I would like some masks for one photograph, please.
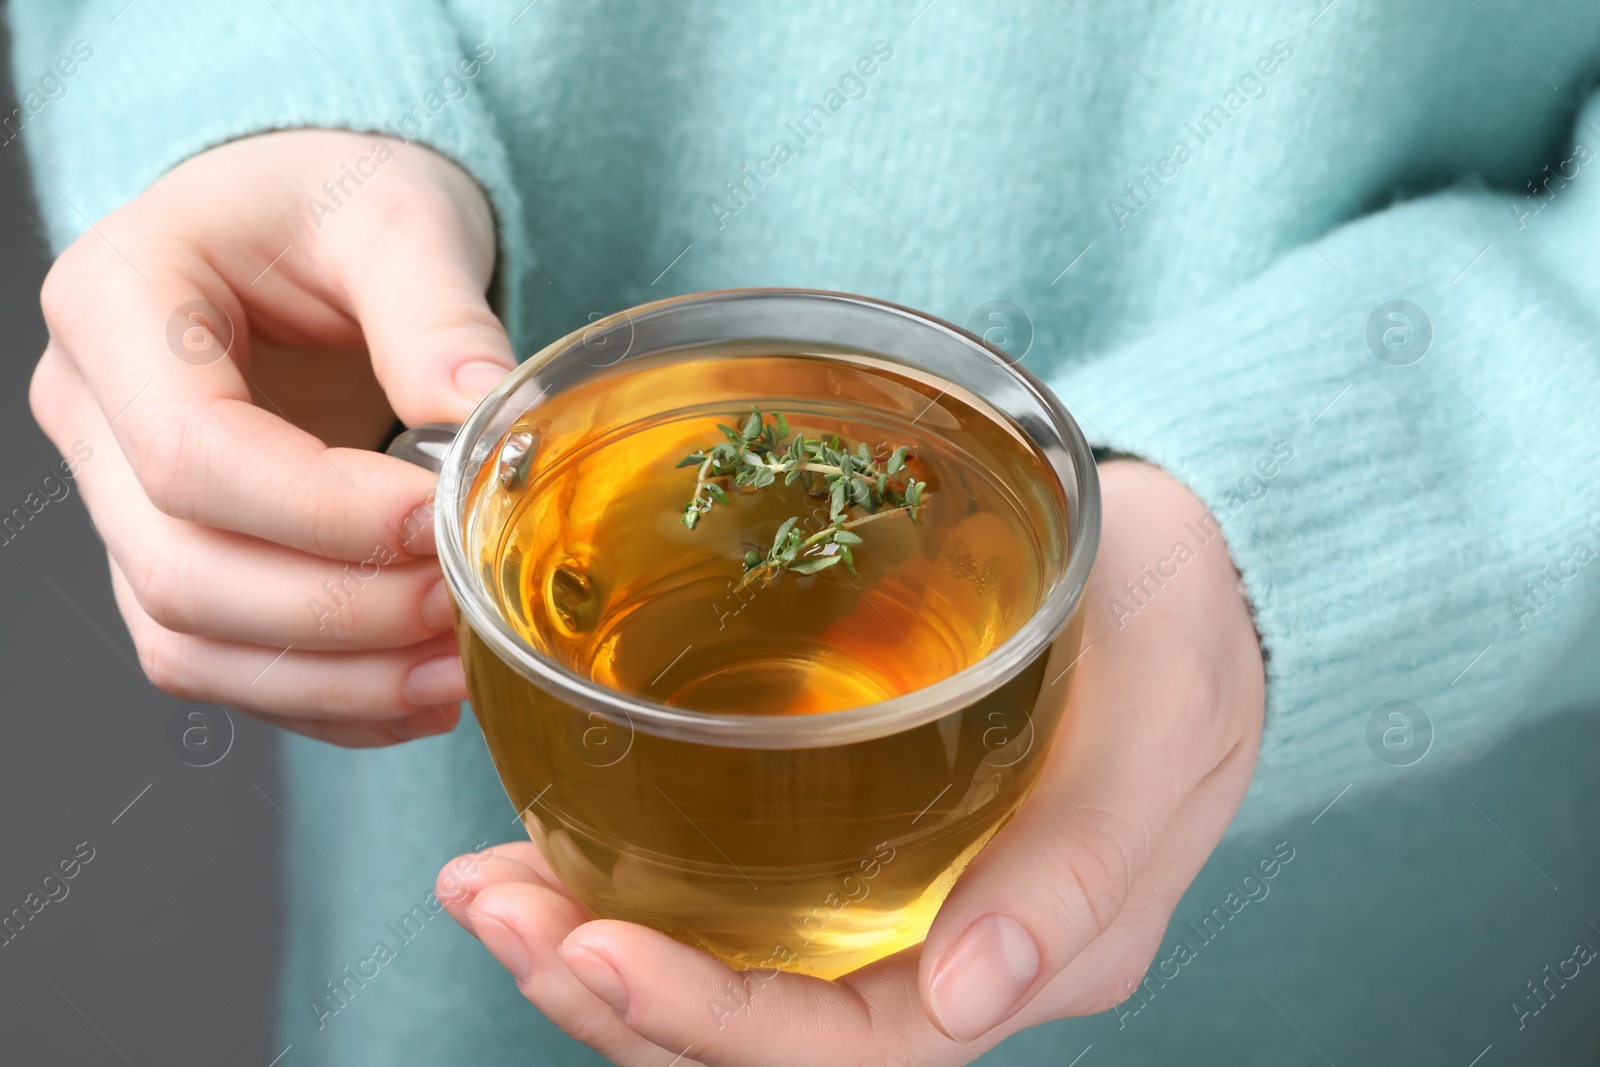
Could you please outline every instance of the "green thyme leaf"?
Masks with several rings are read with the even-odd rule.
[[[813,574],[842,562],[844,558],[838,554],[824,557],[814,557],[790,565],[788,569],[794,573],[805,575]]]
[[[691,531],[715,505],[730,505],[726,484],[762,490],[781,482],[785,487],[797,483],[813,499],[819,489],[827,494],[829,509],[828,525],[809,535],[797,528],[799,517],[790,517],[779,527],[767,552],[748,551],[743,556],[744,573],[740,587],[758,579],[768,584],[784,571],[811,575],[842,563],[855,574],[852,546],[863,544],[863,538],[851,529],[901,511],[916,523],[927,483],[901,476],[913,454],[909,445],[898,446],[885,460],[878,460],[868,442],[856,442],[853,449],[837,436],[809,439],[797,431],[792,437],[789,419],[780,411],[766,417],[754,404],[740,431],[721,423],[716,426],[727,440],[708,449],[691,453],[677,462],[676,468],[697,467],[693,497],[684,505],[681,521]]]

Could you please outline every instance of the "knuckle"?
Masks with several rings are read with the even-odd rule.
[[[204,696],[195,685],[190,667],[186,640],[180,636],[163,630],[151,623],[135,629],[134,636],[135,647],[141,668],[152,685],[171,696],[182,700],[199,699]]]
[[[320,555],[336,559],[345,558],[352,550],[357,521],[351,510],[351,503],[345,491],[331,483],[327,491],[320,491],[309,497],[286,502],[287,508],[306,509],[306,535],[313,549]]]
[[[1086,911],[1095,930],[1102,932],[1108,929],[1120,911],[1126,896],[1126,880],[1118,866],[1107,864],[1103,856],[1095,855],[1092,861],[1081,857],[1076,867],[1070,869],[1072,878],[1079,892],[1082,905]]]
[[[393,240],[409,240],[418,228],[446,215],[450,208],[449,192],[417,175],[402,172],[394,176],[397,180],[375,183],[360,190],[360,211],[366,228],[372,233],[387,235]]]
[[[131,445],[129,457],[139,482],[149,500],[159,510],[172,518],[190,519],[193,489],[189,473],[194,464],[198,445],[194,419],[177,417],[168,414],[149,417],[143,430]]]
[[[1120,913],[1126,901],[1130,884],[1126,860],[1091,829],[1087,834],[1067,834],[1051,846],[1058,851],[1056,866],[1066,874],[1059,886],[1062,909],[1067,916],[1086,915],[1096,933],[1105,932]]]
[[[412,340],[419,349],[455,355],[466,344],[496,353],[506,345],[504,329],[481,293],[463,287],[444,293],[441,300],[416,309]]]
[[[468,876],[456,869],[463,864],[463,858],[459,857],[442,868],[436,876],[434,892],[436,900],[446,905],[467,903],[473,894],[474,888],[468,880]]]
[[[58,390],[60,369],[57,363],[60,357],[47,348],[37,364],[30,378],[28,398],[31,413],[41,428],[51,440],[59,445],[62,432],[61,419],[63,408]]]
[[[365,591],[374,582],[383,580],[384,575],[367,576],[359,564],[345,564],[337,572],[332,571],[307,597],[304,618],[317,640],[342,646],[367,647],[377,638],[401,625],[406,616],[371,599],[385,594]]]
[[[170,557],[166,553],[156,550],[143,539],[136,539],[139,543],[129,548],[124,561],[124,571],[135,598],[146,614],[159,626],[167,630],[184,631],[186,621],[181,604],[181,592],[185,584],[176,578]]]
[[[494,265],[494,230],[487,216],[492,209],[469,177],[456,177],[425,167],[394,173],[391,179],[363,187],[351,202],[358,214],[359,225],[335,237],[347,254],[358,241],[369,264],[382,258],[369,255],[374,244],[387,253],[437,253],[440,249],[467,250],[477,280],[486,287]]]
[[[314,492],[301,497],[301,501],[294,501],[289,494],[283,494],[282,505],[286,513],[297,509],[300,515],[297,535],[303,537],[306,550],[322,557],[338,560],[349,553],[346,537],[351,524],[344,513],[344,500],[334,488],[318,488]],[[333,574],[333,581],[338,581],[340,574]]]
[[[310,610],[317,639],[332,644],[343,645],[358,641],[364,628],[357,617],[357,609],[353,600],[343,599],[336,600],[327,594],[320,597],[314,596],[308,600],[313,606]]]
[[[1179,642],[1186,647],[1173,648],[1166,668],[1171,676],[1185,679],[1179,693],[1176,720],[1180,744],[1201,743],[1206,739],[1221,737],[1225,732],[1217,728],[1227,722],[1232,709],[1223,698],[1224,683],[1216,657],[1185,642]]]
[[[85,249],[84,239],[80,238],[61,253],[48,270],[40,289],[40,307],[46,322],[52,331],[70,322],[70,314],[75,292],[88,272],[87,260],[89,256]]]
[[[366,700],[345,680],[341,671],[312,669],[301,672],[296,679],[295,703],[303,709],[339,719],[361,711],[372,701]],[[398,679],[392,688],[398,693],[399,685]],[[398,699],[392,703],[399,707]]]
[[[94,313],[109,302],[121,305],[126,297],[142,297],[147,283],[129,269],[107,241],[116,240],[120,248],[131,249],[141,241],[125,227],[118,227],[108,218],[97,225],[97,232],[80,237],[65,249],[54,261],[41,284],[39,295],[40,308],[52,336],[71,338],[86,324],[94,323],[100,317]],[[140,253],[146,263],[162,259],[162,253],[151,247],[144,247]]]
[[[338,591],[338,586],[331,589],[329,582],[323,582],[323,587],[308,598],[310,619],[314,623],[316,636],[337,645],[349,645],[370,636],[371,625],[365,620],[356,596]]]

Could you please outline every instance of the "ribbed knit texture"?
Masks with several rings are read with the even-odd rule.
[[[1324,803],[1344,786],[1391,770],[1370,752],[1367,715],[1389,700],[1413,701],[1428,714],[1441,752],[1487,742],[1530,714],[1529,684],[1547,675],[1597,601],[1592,573],[1553,583],[1544,609],[1523,587],[1571,558],[1580,540],[1600,556],[1600,453],[1587,399],[1600,396],[1600,352],[1590,311],[1555,290],[1539,248],[1522,243],[1504,196],[1454,191],[1397,206],[1336,231],[1179,323],[1062,376],[1055,384],[1107,445],[1144,456],[1177,474],[1212,508],[1247,586],[1268,657],[1269,725],[1242,825],[1280,818],[1300,804]],[[1363,338],[1371,310],[1398,296],[1425,309],[1434,330],[1431,350],[1413,366],[1393,366],[1376,359]],[[1561,227],[1565,211],[1536,221]]]
[[[1530,7],[1488,0],[1382,10],[1350,0],[1332,5],[962,3],[756,5],[720,0],[652,4],[397,0],[203,2],[15,0],[15,70],[24,90],[79,38],[95,55],[21,131],[56,248],[194,151],[253,132],[308,124],[385,130],[481,39],[497,50],[468,95],[429,118],[418,139],[462,163],[489,191],[503,232],[500,305],[524,354],[598,313],[682,291],[765,284],[831,287],[888,297],[967,325],[983,302],[1003,298],[1026,310],[1033,340],[1024,361],[1053,384],[1096,443],[1153,460],[1187,483],[1220,519],[1268,652],[1269,711],[1260,765],[1229,847],[1306,819],[1351,785],[1350,807],[1398,776],[1457,766],[1556,705],[1548,680],[1600,603],[1600,563],[1570,571],[1577,542],[1600,554],[1599,199],[1588,156],[1600,149],[1600,106],[1580,112],[1600,54],[1600,9],[1571,0]],[[296,1054],[362,1063],[370,1049],[434,1049],[440,1062],[501,1062],[507,1048],[462,1001],[468,996],[544,1063],[591,1061],[554,1038],[456,931],[428,930],[429,942],[318,1032],[304,1002],[431,886],[431,871],[455,851],[513,833],[475,731],[467,724],[450,738],[360,754],[289,742],[296,819],[364,888],[348,895],[314,855],[292,847],[294,942],[284,990]],[[1389,700],[1413,701],[1432,720],[1434,749],[1423,769],[1402,771],[1373,757],[1368,717]],[[1369,319],[1394,299],[1420,306],[1432,328],[1431,348],[1411,366],[1381,361],[1368,344]],[[1222,1010],[1195,1008],[1195,1034]]]
[[[19,97],[38,88],[38,79],[54,72],[65,91],[31,115],[24,98],[22,131],[0,126],[7,149],[23,143],[41,180],[37,188],[48,239],[60,249],[93,221],[132,198],[160,174],[200,151],[253,133],[312,126],[376,132],[426,145],[454,159],[475,176],[493,203],[500,231],[519,234],[523,228],[520,197],[497,124],[474,80],[462,79],[457,65],[481,38],[466,38],[438,4],[396,5],[370,0],[325,4],[307,0],[264,0],[240,5],[202,0],[93,0],[81,3],[20,4],[13,20],[13,59]],[[501,307],[514,319],[527,260],[505,245],[498,264]],[[80,41],[93,55],[66,79],[52,65]],[[451,100],[440,84],[448,75],[469,88],[465,96]]]

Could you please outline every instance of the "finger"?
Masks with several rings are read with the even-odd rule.
[[[487,949],[513,975],[522,994],[568,1034],[600,1052],[611,1061],[631,1067],[659,1067],[685,1051],[683,1045],[671,1050],[646,1040],[620,1021],[611,1006],[576,979],[557,950],[566,935],[588,918],[571,899],[547,887],[529,882],[505,881],[482,889],[467,912],[470,927]],[[697,1063],[685,1055],[678,1064]]]
[[[1232,819],[1247,788],[1253,761],[1242,746],[1189,794],[1174,815],[1133,882],[1127,902],[1113,927],[1078,954],[1012,1022],[1028,1026],[1064,1015],[1087,1015],[1106,1011],[1127,999],[1138,987],[1159,950],[1178,900],[1204,865]]]
[[[1209,767],[1201,742],[1187,735],[1162,683],[1136,682],[1137,671],[1115,668],[1094,673],[1084,665],[1044,771],[1028,800],[964,872],[930,928],[921,958],[921,996],[935,1025],[955,1039],[969,1042],[1010,1018],[1118,919],[1135,884],[1152,889],[1148,855],[1180,803]],[[1169,887],[1174,902],[1186,882]],[[1121,680],[1121,687],[1103,684],[1108,677]]]
[[[145,612],[167,630],[249,644],[313,649],[399,648],[424,640],[451,626],[449,601],[436,560],[432,556],[403,563],[384,551],[352,564],[319,558],[246,536],[173,519],[151,506],[118,448],[105,447],[79,469],[75,480],[104,540]],[[109,441],[110,430],[77,374],[67,369],[52,372],[62,409],[60,429],[66,437]]]
[[[418,712],[387,721],[308,719],[276,715],[245,708],[235,709],[271,725],[318,740],[349,748],[365,748],[380,747],[450,732],[460,722],[460,704],[454,704]]]
[[[471,923],[466,912],[480,892],[489,886],[505,882],[522,882],[544,886],[560,893],[566,892],[531,841],[498,844],[485,850],[456,857],[442,868],[436,880],[436,898],[443,902],[457,922],[470,931]]]
[[[382,225],[379,232],[367,232],[360,242],[343,241],[335,254],[343,262],[340,270],[370,352],[377,377],[397,415],[410,426],[431,422],[460,422],[516,364],[505,329],[490,307],[485,292],[493,271],[495,242],[487,202],[470,178],[452,164],[442,164],[439,184],[431,189],[410,189],[404,227]],[[380,226],[386,217],[374,201],[373,223]]]
[[[225,284],[197,254],[182,248],[146,252],[147,281],[136,277],[119,258],[112,261],[93,243],[79,243],[57,261],[41,296],[55,349],[74,366],[103,413],[147,498],[166,515],[255,536],[319,556],[344,560],[362,560],[380,544],[409,555],[431,552],[431,524],[417,519],[433,488],[434,476],[411,464],[361,449],[332,448],[255,403],[239,367],[248,359],[248,325],[243,308]],[[215,340],[215,360],[201,364],[184,359],[184,343],[169,340],[169,329]],[[35,382],[36,409],[49,405],[57,368],[43,366]],[[203,302],[215,311],[194,311],[184,312]],[[218,335],[232,339],[225,356]],[[210,347],[200,345],[202,356],[212,359]]]
[[[113,593],[134,641],[144,673],[154,686],[181,699],[203,700],[299,719],[347,719],[390,720],[466,700],[465,681],[452,637],[446,634],[404,649],[373,651],[334,652],[268,648],[176,633],[158,625],[139,604],[123,571],[111,560]]]
[[[770,969],[735,971],[709,955],[648,928],[618,921],[595,921],[571,931],[560,949],[561,958],[584,985],[607,1002],[633,1032],[676,1053],[688,1048],[704,1064],[773,1067],[809,1067],[816,1064],[953,1063],[971,1060],[984,1046],[958,1046],[931,1026],[916,997],[915,950],[874,965],[836,983]],[[560,1008],[535,1001],[547,1015]]]
[[[1052,750],[1030,798],[963,874],[929,930],[921,963],[922,996],[932,1018],[950,1035],[968,1039],[1009,1018],[1119,919],[1135,885],[1158,892],[1165,904],[1174,904],[1188,883],[1150,870],[1152,851],[1176,812],[1204,778],[1221,772],[1242,789],[1252,763],[1260,720],[1259,655],[1252,641],[1234,642],[1233,635],[1251,633],[1234,571],[1221,544],[1196,560],[1139,614],[1137,629],[1113,629],[1098,612],[1084,629],[1087,643]],[[1146,487],[1107,514],[1103,555],[1091,576],[1085,601],[1102,605],[1124,573],[1172,551],[1173,533],[1195,504],[1190,493],[1167,474],[1117,473]],[[1149,958],[1132,953],[1125,966],[1134,971]]]

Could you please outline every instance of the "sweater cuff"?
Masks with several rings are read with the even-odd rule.
[[[441,5],[420,0],[341,0],[284,0],[238,5],[205,0],[111,0],[81,5],[70,23],[38,4],[19,5],[13,16],[18,77],[53,68],[59,56],[75,56],[73,77],[61,79],[66,91],[31,115],[25,104],[19,139],[30,155],[49,241],[59,251],[94,221],[136,197],[165,171],[199,152],[235,139],[275,130],[314,127],[368,131],[423,144],[453,160],[480,183],[493,207],[501,247],[491,297],[503,316],[514,312],[525,262],[515,237],[523,228],[522,211],[507,157],[483,97],[486,75],[500,59],[492,41],[463,40]]]

